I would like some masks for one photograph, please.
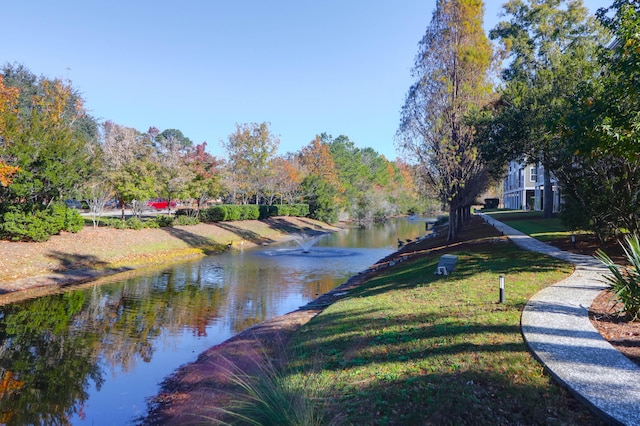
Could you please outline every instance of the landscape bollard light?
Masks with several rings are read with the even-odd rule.
[[[504,275],[500,275],[499,278],[499,303],[504,303],[505,301],[505,279]]]
[[[571,235],[571,240],[572,248],[574,248],[575,250],[576,242],[576,238],[574,234]]]

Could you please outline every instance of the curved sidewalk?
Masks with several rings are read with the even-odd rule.
[[[522,313],[521,324],[523,336],[530,349],[556,379],[567,387],[579,398],[583,400],[612,423],[628,425],[640,425],[640,367],[633,363],[606,341],[592,325],[588,316],[588,310],[595,297],[606,287],[601,276],[609,271],[594,257],[566,252],[539,241],[486,215],[480,214],[486,220],[520,247],[567,261],[575,265],[575,272],[568,278],[539,292],[530,299]]]

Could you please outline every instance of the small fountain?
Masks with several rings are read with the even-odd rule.
[[[266,256],[286,257],[290,258],[297,257],[310,261],[313,259],[352,256],[356,252],[338,247],[315,247],[319,240],[329,234],[324,233],[315,236],[295,235],[289,241],[287,247],[279,248],[275,247],[259,252]]]
[[[309,238],[301,237],[296,236],[294,240],[302,250],[303,253],[309,253],[311,249],[317,242],[320,239],[325,235],[323,234]]]

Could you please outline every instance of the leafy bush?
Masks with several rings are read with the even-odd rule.
[[[305,217],[309,215],[309,204],[284,204],[282,205],[273,206],[274,210],[273,216],[284,216]]]
[[[154,219],[147,220],[143,221],[143,224],[145,228],[153,229],[157,229],[161,227],[160,226],[158,222]]]
[[[227,218],[226,220],[230,221],[234,221],[241,220],[242,214],[242,208],[244,208],[240,205],[225,205],[221,207],[225,207],[227,214]]]
[[[38,242],[47,241],[51,236],[46,223],[34,214],[20,211],[16,208],[8,211],[3,214],[3,224],[0,223],[2,239],[14,241],[31,241]]]
[[[129,229],[137,230],[141,230],[145,227],[142,221],[139,219],[135,217],[131,217],[125,221],[125,227]]]
[[[84,220],[76,210],[67,208],[65,204],[61,203],[55,203],[46,208],[33,211],[27,210],[28,206],[9,206],[4,209],[0,226],[0,238],[14,241],[29,241],[40,242],[47,241],[51,235],[57,234],[61,231],[77,232],[83,228]]]
[[[184,216],[194,217],[198,217],[200,215],[200,211],[196,209],[190,208],[179,208],[181,209],[176,210],[174,215],[177,217]]]
[[[277,208],[277,206],[273,205],[259,205],[259,219],[266,219],[273,216],[276,216]]]
[[[123,220],[116,218],[103,218],[102,221],[105,226],[111,227],[117,229],[124,229],[126,228],[126,224]]]
[[[174,218],[171,216],[161,215],[159,215],[155,217],[155,221],[158,225],[160,227],[172,227],[174,224]]]
[[[200,223],[199,219],[196,217],[183,215],[181,216],[176,216],[173,222],[175,226],[176,225],[180,225],[184,226],[193,225]]]
[[[275,205],[257,205],[253,204],[239,205],[234,205],[227,204],[213,206],[201,211],[200,221],[205,222],[213,222],[243,220],[252,220],[265,219],[274,216],[292,216],[305,217],[309,215],[309,204]]]
[[[625,244],[621,244],[627,261],[629,266],[619,266],[614,263],[606,253],[599,249],[596,253],[596,257],[610,270],[611,274],[603,276],[608,282],[610,287],[609,290],[615,294],[616,300],[622,304],[622,311],[627,314],[631,321],[637,320],[640,316],[640,241],[638,235],[634,235],[625,237]]]
[[[240,213],[240,220],[255,220],[259,219],[260,215],[260,210],[258,205],[254,204],[248,204],[235,207],[239,207]]]
[[[206,222],[212,222],[223,221],[227,220],[227,211],[224,206],[212,206],[205,210],[203,215],[202,220]]]
[[[84,219],[79,212],[75,209],[71,208],[67,208],[65,215],[65,221],[64,230],[68,232],[76,233],[80,231],[84,226]]]

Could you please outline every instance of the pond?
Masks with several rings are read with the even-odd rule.
[[[161,381],[181,365],[195,360],[200,353],[253,325],[294,310],[344,282],[351,276],[367,268],[397,249],[397,239],[415,238],[425,233],[425,221],[413,218],[395,220],[366,229],[353,229],[325,235],[311,242],[303,241],[230,252],[176,265],[126,279],[85,286],[56,294],[0,307],[0,423],[9,425],[40,424],[86,424],[115,425],[134,424],[147,410],[146,400],[157,393]]]

